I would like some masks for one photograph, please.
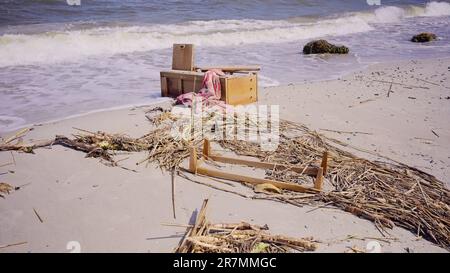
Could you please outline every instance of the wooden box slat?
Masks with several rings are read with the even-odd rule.
[[[172,68],[173,70],[177,70],[192,71],[194,68],[194,45],[192,44],[174,44],[173,47]]]

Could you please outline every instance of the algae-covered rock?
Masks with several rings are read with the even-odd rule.
[[[433,33],[423,32],[425,33],[421,33],[412,37],[411,41],[414,42],[420,43],[429,42],[437,39],[437,36]]]
[[[349,48],[345,46],[337,46],[328,42],[329,41],[323,40],[316,40],[306,44],[303,49],[303,53],[306,54],[322,54],[326,53],[335,54],[348,54],[349,50]]]

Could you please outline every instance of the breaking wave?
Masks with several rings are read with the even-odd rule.
[[[76,30],[55,31],[35,34],[5,34],[0,37],[0,67],[41,63],[50,63],[72,61],[90,56],[107,55],[147,51],[168,48],[174,43],[193,43],[199,46],[213,47],[260,43],[274,43],[287,42],[326,36],[337,36],[369,31],[373,29],[373,24],[397,22],[407,17],[424,16],[450,16],[450,4],[442,2],[432,2],[423,7],[414,6],[402,7],[387,6],[379,8],[372,12],[364,12],[350,13],[333,18],[310,20],[303,18],[295,18],[287,20],[229,20],[193,21],[180,24],[158,25],[127,27],[107,27]]]

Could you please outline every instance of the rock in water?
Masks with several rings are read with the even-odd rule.
[[[437,37],[434,33],[430,33],[424,32],[425,33],[421,33],[412,37],[411,41],[420,43],[429,42],[437,39]]]
[[[326,53],[335,54],[346,54],[349,52],[349,48],[344,46],[337,46],[332,44],[325,40],[318,40],[307,43],[304,47],[303,50],[304,55],[305,54],[322,54]]]

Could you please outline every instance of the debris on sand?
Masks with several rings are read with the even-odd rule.
[[[317,245],[312,238],[296,238],[279,235],[272,235],[267,232],[268,226],[258,226],[243,222],[236,224],[211,224],[206,217],[206,212],[209,199],[205,199],[201,209],[198,214],[194,225],[188,228],[187,234],[176,249],[175,253],[265,253],[301,251],[316,251]]]
[[[9,184],[2,182],[0,182],[0,196],[1,198],[5,198],[4,195],[9,194],[10,194],[10,192],[14,190],[14,187]]]
[[[381,233],[385,234],[387,230],[397,226],[405,228],[413,233],[450,250],[450,192],[443,183],[430,174],[384,156],[322,135],[301,124],[280,119],[279,130],[279,144],[275,151],[263,151],[259,143],[239,140],[238,138],[216,141],[222,148],[239,156],[250,156],[262,162],[270,162],[297,168],[320,162],[324,152],[328,152],[328,169],[325,176],[324,189],[320,194],[307,195],[283,189],[279,194],[276,189],[257,189],[257,191],[269,191],[265,199],[301,206],[307,204],[320,205],[327,204],[374,222]],[[86,152],[88,156],[99,157],[115,164],[114,157],[116,151],[148,151],[148,156],[136,164],[147,163],[156,164],[163,170],[181,175],[185,173],[179,165],[189,157],[192,146],[201,151],[204,131],[196,132],[191,121],[182,133],[186,137],[176,138],[171,134],[172,127],[165,122],[172,123],[177,118],[164,112],[154,120],[161,125],[144,136],[134,138],[120,134],[110,134],[102,132],[84,132],[75,136],[75,140],[60,136],[52,141],[53,145],[58,144]],[[265,173],[267,179],[299,184],[310,183],[311,177],[285,168],[275,168]],[[347,151],[350,149],[369,154],[384,161],[369,160],[357,156]],[[223,122],[220,129],[216,122],[212,128],[226,133],[230,122],[234,124],[236,120]],[[207,125],[212,117],[206,116],[202,122]]]

